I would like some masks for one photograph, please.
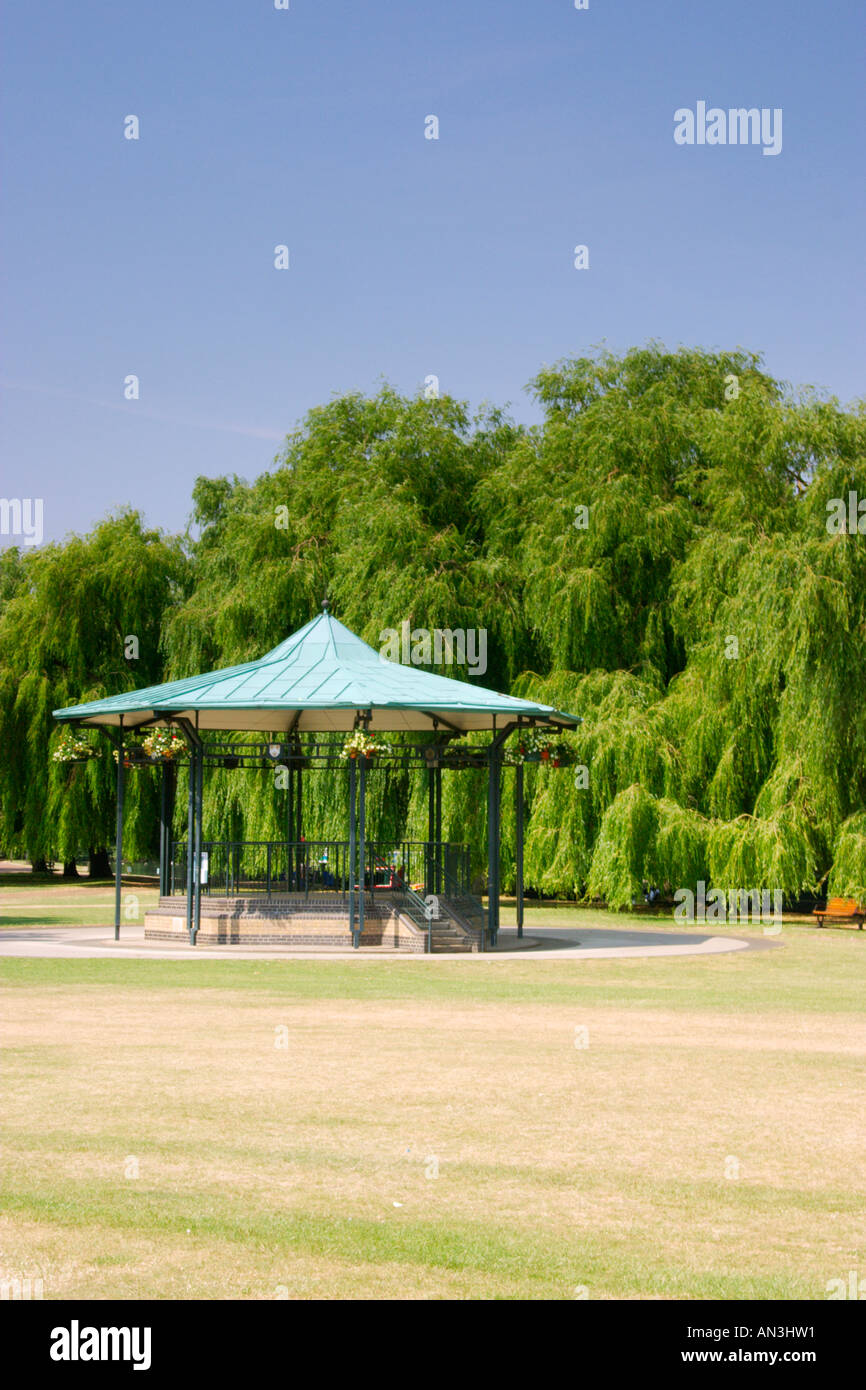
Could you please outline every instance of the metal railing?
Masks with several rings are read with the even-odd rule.
[[[449,909],[456,913],[466,927],[479,933],[479,943],[483,951],[490,942],[488,914],[481,901],[468,890],[462,883],[451,876],[447,871],[443,870],[442,894],[448,901]]]
[[[371,842],[369,848],[376,886],[400,887],[403,883],[424,896],[442,892],[445,875],[461,885],[461,891],[468,891],[470,882],[470,859],[468,845],[437,842],[400,841],[396,842]]]
[[[399,910],[410,918],[417,927],[426,932],[426,953],[432,953],[433,947],[433,910],[417,892],[404,884],[401,888],[392,890],[397,894],[399,903]]]
[[[443,894],[457,904],[464,915],[475,920],[486,919],[486,911],[481,900],[470,892],[464,884],[459,882],[446,872],[443,877]]]
[[[268,896],[327,895],[342,903],[347,902],[350,888],[360,889],[362,877],[365,892],[411,890],[422,896],[445,892],[446,881],[458,894],[469,894],[469,850],[467,845],[403,841],[366,843],[362,874],[355,865],[355,884],[350,884],[349,841],[203,841],[202,895],[233,897],[260,894]],[[185,894],[187,881],[187,851],[185,842],[176,842],[172,847],[169,881],[170,894]]]
[[[464,927],[472,933],[477,933],[479,946],[484,950],[488,940],[487,915],[481,901],[462,889],[459,883],[443,872],[438,879],[439,891],[422,898],[420,893],[405,885],[399,890],[398,897],[401,911],[410,917],[415,925],[426,932],[426,953],[433,953],[434,923],[442,920],[455,922],[458,927]],[[440,911],[439,896],[444,899],[445,912]]]

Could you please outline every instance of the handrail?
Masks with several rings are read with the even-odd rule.
[[[431,909],[422,897],[406,884],[402,884],[396,891],[403,896],[407,913],[419,927],[423,924],[417,920],[419,912],[426,928],[427,932],[426,953],[432,954],[433,914]]]
[[[485,948],[488,931],[488,925],[487,916],[482,901],[461,886],[443,866],[442,876],[446,891],[445,896],[459,904],[462,900],[470,905],[470,911],[464,914],[468,919],[476,915],[480,920],[480,945],[482,952]]]

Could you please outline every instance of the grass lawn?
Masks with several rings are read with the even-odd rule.
[[[42,1278],[45,1298],[825,1298],[827,1281],[866,1270],[866,1176],[862,1160],[862,1119],[866,1106],[865,933],[786,927],[775,949],[691,958],[566,961],[543,959],[278,962],[6,959],[0,962],[3,1002],[5,1157],[0,1259],[2,1277]],[[658,932],[657,919],[618,917],[613,923]],[[551,920],[544,910],[529,909],[527,927]],[[576,909],[554,921],[589,920]]]
[[[91,882],[88,878],[64,881],[56,876],[0,874],[0,931],[30,927],[108,926],[114,923],[115,894],[113,881],[106,880]],[[123,920],[140,925],[148,904],[158,901],[158,889],[150,886],[124,885],[122,896]]]

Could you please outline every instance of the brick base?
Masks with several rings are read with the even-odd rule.
[[[202,899],[200,927],[196,940],[201,944],[270,945],[301,949],[321,947],[351,949],[353,944],[347,907],[276,900],[264,902],[247,899]],[[361,944],[366,947],[422,953],[426,950],[426,934],[392,905],[379,903],[367,907]],[[158,941],[187,941],[185,902],[180,912],[178,899],[161,898],[159,904],[146,913],[144,921],[144,939]]]

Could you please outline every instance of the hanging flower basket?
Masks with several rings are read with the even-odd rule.
[[[59,762],[80,762],[93,760],[101,757],[101,751],[82,737],[76,734],[71,730],[64,730],[52,755],[53,760]]]
[[[380,750],[380,746],[376,744],[375,739],[363,730],[356,730],[346,742],[341,751],[341,756],[345,758],[356,759],[360,757],[369,758]]]
[[[548,762],[552,754],[551,738],[549,732],[531,728],[522,731],[519,742],[515,751],[507,761],[530,763]]]
[[[570,750],[562,745],[552,743],[547,749],[543,750],[540,755],[543,765],[552,768],[559,768],[568,761],[569,753]]]
[[[186,748],[185,739],[174,730],[170,728],[159,728],[151,731],[142,739],[142,747],[149,758],[154,761],[172,760]]]

